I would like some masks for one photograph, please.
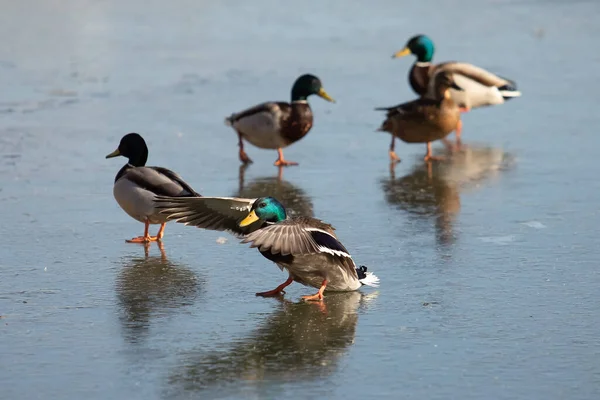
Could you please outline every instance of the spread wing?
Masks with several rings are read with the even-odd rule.
[[[273,254],[290,255],[304,255],[324,253],[340,258],[352,258],[348,251],[338,240],[330,229],[312,226],[305,223],[307,221],[322,222],[311,218],[297,217],[276,224],[270,225],[249,234],[243,241],[243,243],[249,243],[263,252],[269,251]]]
[[[217,197],[196,197],[190,198],[176,197],[178,198],[158,196],[155,201],[156,207],[162,214],[166,214],[169,220],[174,220],[179,223],[190,225],[209,230],[228,231],[238,236],[242,236],[260,227],[261,223],[255,223],[243,228],[238,225],[249,213],[253,204],[256,199]]]

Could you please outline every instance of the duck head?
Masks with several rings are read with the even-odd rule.
[[[116,150],[106,156],[107,159],[119,156],[123,156],[129,159],[129,164],[137,167],[144,166],[146,163],[148,155],[148,148],[144,139],[138,133],[129,133],[122,138],[118,147]]]
[[[291,97],[293,101],[306,101],[307,97],[311,95],[316,95],[330,102],[335,102],[335,100],[326,92],[321,83],[320,79],[313,75],[306,74],[299,77],[295,82],[292,88]]]
[[[239,224],[240,227],[245,227],[259,220],[272,223],[280,222],[286,219],[287,217],[286,211],[283,205],[277,200],[271,197],[264,197],[256,200],[253,204],[250,212]]]
[[[408,41],[403,49],[395,53],[391,58],[397,58],[405,56],[412,54],[416,56],[418,62],[431,62],[435,49],[433,41],[428,37],[424,35],[417,35],[408,40]]]

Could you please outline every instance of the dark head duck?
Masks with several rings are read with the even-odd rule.
[[[335,100],[326,92],[321,83],[320,79],[313,75],[306,74],[299,77],[295,82],[292,88],[291,95],[291,101],[306,101],[308,96],[312,95],[316,95],[330,102],[335,102]]]
[[[123,156],[127,158],[132,166],[139,167],[145,166],[148,156],[148,148],[144,139],[138,133],[129,133],[122,138],[118,147],[116,150],[106,156],[107,159],[119,156]]]
[[[264,197],[256,200],[253,204],[250,212],[247,217],[242,220],[239,224],[240,227],[245,227],[259,220],[271,223],[276,223],[285,220],[287,217],[286,211],[283,205],[277,200],[271,197]]]
[[[412,54],[417,57],[417,62],[431,62],[433,57],[435,48],[432,40],[428,37],[424,35],[418,35],[411,38],[406,44],[404,48],[393,55],[392,58],[397,58],[405,56]]]

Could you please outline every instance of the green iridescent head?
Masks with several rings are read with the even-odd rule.
[[[250,212],[247,217],[242,220],[239,224],[240,227],[245,227],[259,220],[275,223],[285,220],[287,216],[284,206],[277,200],[271,197],[264,197],[256,200],[253,204]]]
[[[316,95],[326,100],[332,102],[336,101],[325,91],[319,78],[313,75],[306,74],[299,77],[295,82],[292,88],[291,95],[291,101],[306,101],[308,96],[312,95]]]
[[[432,40],[428,37],[424,35],[418,35],[411,38],[406,44],[404,48],[393,55],[392,58],[397,58],[412,54],[416,56],[418,62],[431,62],[433,57],[435,48]]]

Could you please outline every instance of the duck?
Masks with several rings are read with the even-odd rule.
[[[250,244],[250,248],[256,248],[266,258],[288,273],[287,280],[272,290],[256,293],[256,296],[267,297],[280,296],[286,287],[295,282],[318,289],[317,294],[302,296],[305,301],[322,301],[326,290],[334,292],[355,291],[364,285],[377,287],[380,279],[364,266],[357,267],[348,251],[335,235],[333,226],[316,218],[301,216],[288,217],[285,207],[274,197],[262,197],[257,199],[213,197],[173,197],[159,196],[157,200],[157,206],[168,220],[210,230],[227,231],[241,238],[243,243]]]
[[[391,58],[400,58],[411,54],[415,56],[416,60],[409,72],[409,82],[412,89],[415,93],[421,96],[433,91],[432,78],[441,71],[447,71],[453,73],[455,82],[464,90],[460,91],[451,90],[451,97],[461,108],[461,112],[467,112],[474,108],[501,104],[510,99],[521,96],[521,92],[517,90],[517,84],[513,81],[499,76],[484,69],[468,63],[451,61],[438,64],[432,64],[435,47],[433,41],[428,36],[420,34],[409,39],[403,49],[395,53]],[[463,125],[460,121],[456,133],[456,139],[459,144]]]
[[[389,151],[391,163],[398,163],[400,159],[395,152],[395,139],[399,138],[406,143],[427,143],[427,152],[424,158],[425,161],[438,160],[442,158],[432,154],[431,143],[436,140],[443,139],[456,128],[460,121],[460,109],[450,94],[450,89],[463,90],[454,82],[452,73],[443,71],[434,77],[434,88],[433,97],[425,96],[409,102],[390,107],[381,107],[375,109],[387,112],[386,118],[378,130],[392,133],[392,139]]]
[[[128,162],[118,171],[114,181],[113,194],[120,207],[132,218],[144,224],[144,234],[125,241],[129,243],[146,243],[162,240],[167,220],[166,216],[159,213],[155,206],[155,197],[161,195],[172,196],[195,197],[200,195],[176,173],[166,168],[145,166],[148,156],[148,147],[142,136],[137,133],[130,133],[123,136],[117,149],[106,156],[106,159],[122,156],[128,158]],[[156,236],[150,236],[149,229],[150,224],[161,224]]]
[[[284,148],[300,140],[309,132],[313,125],[313,114],[307,100],[310,95],[316,95],[330,102],[335,103],[334,99],[326,92],[319,78],[310,74],[304,74],[296,79],[291,90],[291,102],[265,102],[231,115],[225,119],[225,124],[232,127],[236,131],[239,141],[239,158],[242,163],[247,164],[252,162],[244,150],[244,140],[259,148],[268,149],[278,149],[278,158],[273,165],[277,166],[285,166],[298,165],[297,162],[285,160],[283,153]]]

